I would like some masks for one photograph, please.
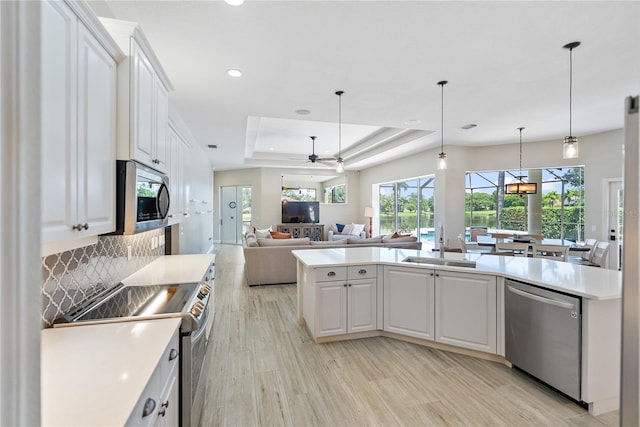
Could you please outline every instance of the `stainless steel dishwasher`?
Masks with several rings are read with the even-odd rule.
[[[546,383],[577,401],[581,401],[581,299],[519,282],[507,279],[505,295],[505,355],[507,360],[517,367]]]

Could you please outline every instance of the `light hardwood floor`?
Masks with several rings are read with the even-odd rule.
[[[202,426],[548,426],[618,426],[618,411],[594,417],[579,406],[519,372],[503,365],[382,337],[316,345],[304,327],[299,326],[295,318],[296,289],[294,284],[248,287],[245,280],[242,247],[233,245],[216,245],[215,312],[212,336],[208,351],[208,377]]]

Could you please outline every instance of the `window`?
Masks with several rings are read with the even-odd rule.
[[[466,227],[479,226],[487,227],[490,231],[498,231],[510,233],[526,233],[529,229],[529,221],[541,221],[542,234],[547,238],[580,241],[584,239],[584,167],[541,169],[541,184],[538,189],[538,194],[529,196],[508,195],[504,194],[504,185],[519,174],[519,170],[504,171],[466,172]],[[531,197],[541,197],[541,211],[532,213],[532,220],[529,214]]]
[[[324,189],[324,203],[346,203],[346,184],[340,184],[336,185],[330,186]]]
[[[284,188],[283,186],[282,193],[282,197],[289,200],[302,201],[316,201],[316,188]]]
[[[411,234],[418,237],[421,241],[433,241],[434,237],[434,178],[431,176],[390,183],[380,184],[379,189],[380,234],[387,234],[395,232]]]

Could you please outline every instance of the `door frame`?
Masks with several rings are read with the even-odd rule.
[[[611,244],[610,245],[609,254],[607,258],[607,268],[618,270],[621,261],[619,244],[621,236],[617,229],[615,234],[616,240],[612,242],[610,239],[611,234],[610,229],[609,220],[612,207],[611,204],[611,185],[615,183],[619,183],[621,188],[623,187],[622,182],[622,177],[617,178],[607,178],[603,179],[603,207],[602,228],[599,241],[605,241]],[[612,208],[617,211],[618,206]]]

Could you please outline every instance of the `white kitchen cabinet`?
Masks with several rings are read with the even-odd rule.
[[[176,330],[157,364],[153,373],[131,414],[126,424],[128,426],[179,426],[179,420],[179,329]]]
[[[168,78],[146,38],[137,23],[105,18],[100,18],[101,21],[128,57],[118,68],[118,137],[117,158],[124,160],[133,159],[164,173],[169,172],[168,157],[168,93],[172,88]]]
[[[308,323],[315,338],[376,330],[377,310],[377,283],[375,266],[351,266],[347,267],[325,268],[314,269],[315,305],[309,308],[307,315],[313,317]]]
[[[434,340],[435,303],[434,298],[434,270],[403,267],[384,266],[384,331],[430,340]]]
[[[495,276],[445,271],[437,271],[435,281],[435,323],[436,341],[447,344],[495,354],[497,350],[497,285]]]
[[[169,224],[174,224],[182,221],[187,213],[188,202],[186,199],[188,193],[187,188],[188,184],[186,178],[188,147],[186,142],[172,126],[168,126],[168,133],[169,157],[169,182],[171,202],[168,216],[169,218]]]
[[[41,168],[42,244],[49,245],[97,235],[115,230],[116,71],[116,60],[78,18],[72,9],[63,2],[44,2],[42,6],[42,53],[41,64],[42,112],[42,164]],[[48,251],[43,247],[43,254]]]

